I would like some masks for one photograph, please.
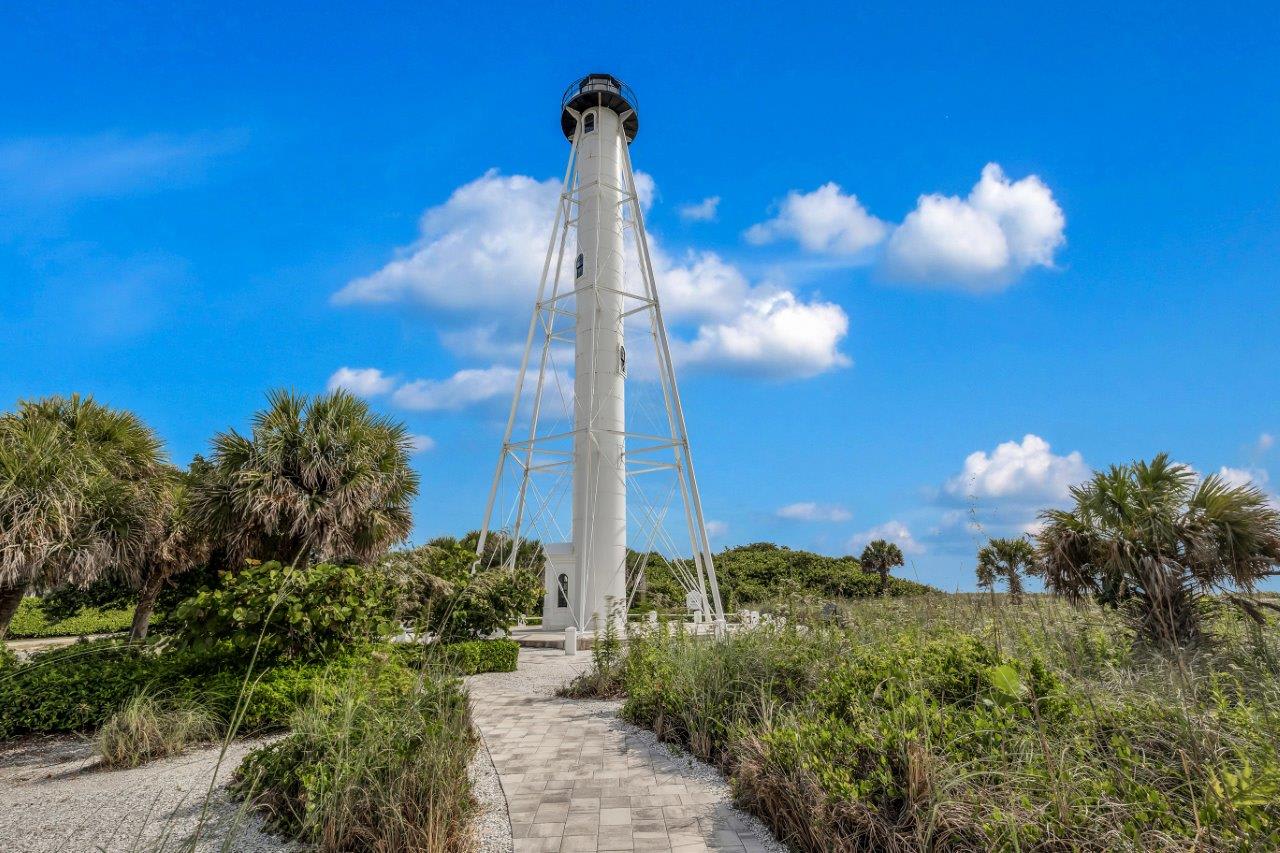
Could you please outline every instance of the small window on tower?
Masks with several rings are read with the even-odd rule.
[[[580,278],[584,272],[584,255],[580,253],[577,257],[575,269],[576,269],[575,277]]]
[[[566,608],[569,606],[568,601],[568,579],[567,574],[562,573],[558,576],[557,583],[557,608]]]
[[[589,113],[585,115],[583,123],[584,127],[584,133],[589,133],[595,131],[595,117],[594,113]]]
[[[619,371],[624,377],[626,374],[626,354],[625,345],[619,345]]]

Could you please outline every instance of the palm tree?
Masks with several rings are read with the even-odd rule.
[[[880,591],[882,596],[888,596],[888,586],[889,572],[892,567],[905,565],[903,555],[898,545],[882,539],[878,539],[869,543],[864,549],[859,559],[863,569],[879,573],[881,582]]]
[[[131,640],[138,641],[145,639],[158,596],[171,577],[187,570],[207,559],[210,549],[207,535],[192,513],[191,500],[192,473],[170,468],[165,474],[160,511],[161,524],[147,550],[140,579],[141,584],[131,627]]]
[[[86,586],[108,569],[135,577],[149,543],[155,535],[164,461],[160,439],[135,414],[106,407],[87,397],[71,396],[20,402],[17,411],[0,415],[0,638],[4,634],[25,593],[70,584]]]
[[[307,566],[314,559],[371,562],[407,535],[411,527],[410,501],[417,494],[418,476],[408,465],[413,441],[403,424],[371,412],[365,402],[342,390],[311,398],[282,390],[268,394],[268,408],[255,414],[248,437],[232,430],[216,435],[206,475],[192,489],[192,513],[198,524],[206,527],[231,562],[251,557]]]
[[[992,538],[987,545],[979,549],[976,573],[979,587],[991,590],[994,597],[994,584],[998,578],[1005,578],[1010,602],[1016,604],[1021,603],[1023,590],[1021,575],[1035,575],[1039,573],[1035,560],[1035,554],[1032,546],[1025,538]]]
[[[1165,453],[1148,462],[1138,461],[1095,473],[1090,481],[1071,489],[1074,506],[1068,510],[1048,510],[1040,514],[1045,526],[1037,537],[1037,554],[1048,588],[1074,601],[1091,595],[1102,603],[1125,608],[1140,640],[1171,651],[1194,646],[1204,638],[1203,598],[1216,592],[1255,619],[1262,619],[1260,607],[1276,607],[1251,597],[1257,583],[1272,574],[1280,559],[1280,515],[1261,490],[1253,486],[1232,486],[1215,474],[1199,480],[1189,467],[1171,462]]]

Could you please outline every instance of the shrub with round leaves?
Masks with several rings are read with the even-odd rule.
[[[180,605],[176,614],[179,644],[200,649],[224,643],[247,653],[258,647],[262,656],[304,658],[327,654],[349,644],[384,637],[394,629],[395,596],[383,572],[358,565],[320,564],[304,569],[269,562],[258,565],[251,564],[237,574],[224,574],[219,588],[204,589]]]

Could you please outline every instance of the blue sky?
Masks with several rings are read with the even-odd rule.
[[[571,79],[605,69],[636,88],[642,118],[632,157],[656,188],[647,219],[660,258],[659,287],[671,299],[679,372],[706,505],[719,545],[765,540],[845,554],[878,530],[908,545],[911,574],[948,588],[971,587],[974,545],[987,533],[1017,532],[1091,467],[1166,451],[1194,466],[1279,489],[1280,337],[1280,200],[1280,19],[1265,4],[1082,6],[1049,10],[899,3],[881,10],[809,3],[768,10],[681,4],[597,4],[579,27],[579,5],[279,4],[60,4],[0,11],[0,342],[0,401],[80,390],[144,415],[184,463],[219,429],[243,426],[272,386],[322,391],[342,367],[360,371],[370,400],[434,443],[414,457],[423,478],[414,538],[476,527],[498,441],[512,329],[533,298],[527,234],[546,235],[541,206],[568,153],[558,129],[558,96]]]

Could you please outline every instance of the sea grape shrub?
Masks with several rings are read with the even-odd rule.
[[[205,649],[224,644],[248,656],[256,648],[263,659],[300,659],[320,657],[351,645],[378,639],[394,631],[395,590],[380,570],[354,565],[319,564],[305,569],[269,562],[247,566],[237,574],[223,574],[220,587],[202,590],[179,606],[174,618],[178,628],[177,640],[180,647]]]
[[[75,731],[96,726],[121,707],[156,675],[156,656],[142,649],[105,641],[83,642],[39,654],[4,671],[0,679],[0,740],[24,734]]]
[[[472,548],[456,540],[442,539],[433,544],[395,552],[383,560],[379,567],[395,589],[399,620],[419,632],[449,643],[489,637],[506,630],[522,615],[536,608],[541,585],[534,571],[518,568],[513,571],[500,567],[477,566],[477,555]]]

